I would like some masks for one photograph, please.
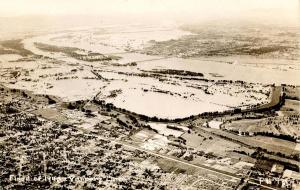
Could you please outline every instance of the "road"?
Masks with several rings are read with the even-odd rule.
[[[227,177],[239,180],[242,178],[234,174],[223,171],[217,170],[215,169],[204,165],[196,164],[189,163],[189,162],[178,159],[168,156],[161,154],[148,150],[142,148],[131,144],[129,142],[123,141],[119,141],[114,139],[110,139],[102,136],[93,134],[89,134],[89,130],[83,127],[75,127],[80,130],[85,133],[83,134],[95,136],[98,140],[99,139],[123,145],[125,147],[132,149],[141,151],[154,156],[168,160],[182,164],[199,169],[211,172],[217,174]],[[263,185],[260,184],[253,181],[250,181],[251,179],[247,182],[253,184],[258,185],[267,189],[276,190],[275,188],[270,187]],[[25,110],[20,110],[20,112],[28,113],[32,114],[32,112],[29,112]],[[36,115],[39,117],[42,117],[40,116]]]
[[[180,160],[167,156],[155,153],[151,151],[143,149],[142,148],[127,144],[117,141],[111,140],[109,141],[114,142],[120,144],[121,144],[125,147],[126,147],[138,150],[158,157],[162,158],[179,163],[189,166],[199,169],[205,170],[210,172],[222,175],[228,177],[240,180],[242,179],[233,174],[229,174],[221,171],[218,171],[213,168],[203,165],[197,165]],[[275,190],[279,190],[274,188],[260,184],[253,181],[248,181],[248,183],[256,185],[258,185],[267,189]]]
[[[223,171],[218,170],[204,165],[197,164],[193,164],[186,161],[175,158],[161,154],[159,154],[153,151],[147,150],[137,146],[130,144],[130,142],[122,141],[117,140],[108,138],[98,135],[93,134],[89,134],[89,130],[85,129],[87,128],[79,127],[75,127],[80,130],[85,133],[83,134],[95,136],[98,140],[99,139],[123,145],[125,147],[132,149],[141,151],[154,156],[168,160],[182,164],[199,169],[211,172],[217,174],[227,177],[239,180],[242,178],[234,174]],[[258,185],[267,189],[275,190],[277,189],[264,185],[262,185],[253,181],[255,179],[249,179],[248,183]],[[32,112],[29,112],[25,110],[20,110],[20,112],[28,113],[32,114]],[[36,115],[39,117],[42,117],[40,116]],[[45,118],[46,120],[48,119],[46,118]]]
[[[128,143],[129,142],[115,140],[104,137],[97,135],[96,137],[99,139],[123,145],[125,147],[132,149],[141,151],[154,156],[162,158],[168,160],[183,164],[189,166],[199,169],[204,170],[221,175],[227,177],[239,180],[241,180],[241,177],[238,177],[237,175],[214,169],[214,168],[209,167],[204,165],[198,165],[194,164],[181,160],[164,155],[156,153],[152,151],[141,148]],[[257,183],[253,181],[250,181],[251,179],[248,182],[248,183],[256,185],[258,185],[267,189],[274,190],[279,190],[275,188],[274,188],[264,185]],[[83,131],[83,132],[87,132],[86,129],[80,127],[79,129]]]

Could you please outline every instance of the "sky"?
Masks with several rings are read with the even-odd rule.
[[[40,18],[35,15],[52,16],[64,16],[77,15],[91,16],[100,20],[123,22],[132,19],[138,19],[146,22],[151,19],[151,22],[176,20],[183,23],[192,22],[197,22],[213,20],[239,19],[258,20],[261,22],[267,22],[296,23],[300,23],[300,11],[299,0],[0,0],[0,18],[14,17],[19,16],[36,16],[33,18]],[[81,17],[72,17],[75,22]],[[81,18],[82,22],[90,20],[85,18]]]
[[[276,17],[276,13],[280,13],[284,16],[295,16],[295,13],[299,12],[299,0],[0,0],[0,16],[4,17],[13,16],[39,14],[51,15],[82,14],[129,14],[134,15],[157,14],[172,15],[177,16],[189,14],[214,15],[235,15],[243,13],[249,13],[254,10],[268,11]]]

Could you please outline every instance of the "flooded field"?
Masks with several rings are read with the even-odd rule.
[[[47,94],[59,96],[68,101],[96,98],[133,112],[153,117],[174,119],[207,112],[223,111],[238,108],[245,108],[269,102],[270,84],[300,84],[298,75],[299,65],[292,62],[281,65],[272,65],[272,61],[260,59],[254,60],[232,57],[226,57],[223,62],[218,59],[187,59],[175,57],[167,57],[148,55],[139,52],[143,47],[147,47],[152,41],[156,42],[179,38],[179,37],[191,34],[175,28],[160,27],[130,26],[125,27],[117,26],[102,27],[104,28],[78,30],[39,36],[23,39],[24,48],[36,54],[44,57],[44,61],[38,64],[26,62],[26,65],[32,65],[31,71],[22,69],[24,63],[16,63],[15,68],[20,68],[19,72],[22,79],[16,82],[9,82],[9,87],[28,89],[39,94]],[[4,71],[5,65],[1,66]]]
[[[168,58],[160,56],[155,56],[138,53],[134,53],[148,45],[153,41],[164,41],[178,38],[182,36],[190,34],[187,32],[169,28],[149,28],[145,31],[136,27],[127,27],[123,28],[115,27],[83,31],[75,31],[68,33],[54,34],[32,38],[24,40],[25,47],[32,50],[36,53],[48,56],[55,56],[40,51],[34,47],[33,42],[40,42],[60,46],[74,47],[89,51],[112,55],[118,55],[122,57],[118,62],[122,63],[139,62],[138,68],[144,69],[169,68],[180,69],[207,73],[206,77],[219,78],[208,74],[211,73],[216,73],[224,79],[233,80],[240,80],[248,82],[255,82],[268,84],[273,83],[299,84],[299,78],[297,75],[300,69],[299,65],[296,60],[275,59],[277,60],[248,57],[246,56],[234,56],[210,58],[189,59],[185,59],[173,57]],[[157,35],[152,36],[153,33]],[[151,33],[151,39],[149,36]]]
[[[287,3],[283,0],[222,1],[176,0],[171,1],[135,0],[78,0],[74,1],[62,0],[13,0],[1,3],[0,10],[0,189],[96,189],[207,190],[300,189],[300,33],[298,1],[292,0]]]

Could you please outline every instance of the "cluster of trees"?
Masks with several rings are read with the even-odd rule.
[[[15,107],[14,103],[11,103],[10,101],[10,103],[0,106],[0,111],[1,113],[10,114],[18,113],[19,112]]]
[[[155,73],[164,74],[175,75],[190,76],[195,76],[202,77],[204,76],[203,73],[194,72],[183,70],[166,69],[165,69],[163,70],[152,70],[151,72]]]
[[[129,125],[120,119],[118,117],[117,120],[118,124],[126,128],[132,129],[133,127],[130,125]]]
[[[247,136],[259,136],[257,135],[264,136],[272,137],[276,138],[289,141],[294,142],[298,141],[297,140],[297,137],[295,136],[290,135],[286,134],[277,134],[273,132],[261,131],[254,132],[250,133],[249,131],[245,131],[241,132],[237,129],[224,129],[227,131],[231,132],[235,134],[241,134],[242,132],[242,135]]]
[[[284,158],[285,158],[297,161],[299,162],[300,160],[300,158],[298,154],[293,154],[287,155],[283,153],[279,152],[276,152],[270,151],[266,149],[259,147],[257,147],[255,152],[251,155],[251,157],[258,158],[262,157],[263,156],[265,155],[262,153],[265,153],[277,156]]]
[[[48,104],[55,104],[57,102],[55,100],[48,95],[46,95],[46,97],[48,100]]]
[[[257,148],[256,151],[251,154],[251,157],[262,160],[264,160],[274,163],[278,163],[284,166],[285,169],[293,170],[294,171],[299,172],[300,166],[295,164],[293,164],[289,162],[279,160],[271,158],[267,156],[266,157],[263,153],[264,151],[265,150],[261,148]],[[299,162],[299,157],[298,160]]]
[[[67,108],[72,110],[77,109],[83,111],[85,111],[84,106],[87,102],[86,100],[77,100],[79,101],[71,102],[67,103],[67,107],[66,105]]]
[[[4,128],[8,129],[9,130],[28,131],[32,130],[33,129],[37,126],[40,126],[44,123],[35,116],[30,116],[26,114],[17,112],[19,113],[11,113],[11,114],[0,117],[0,124],[2,124]]]
[[[292,142],[296,142],[297,138],[296,136],[292,136],[287,134],[276,134],[272,132],[268,132],[264,131],[262,132],[254,132],[254,136],[255,135],[267,136],[277,138],[284,140],[290,141]]]

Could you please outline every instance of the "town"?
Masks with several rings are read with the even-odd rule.
[[[44,0],[45,5],[33,0],[27,0],[31,10],[41,11],[47,6],[53,13],[46,16],[6,17],[6,13],[16,8],[16,1],[12,0],[12,7],[5,3],[0,8],[0,189],[70,189],[87,190],[100,189],[111,190],[115,189],[194,190],[300,190],[300,81],[299,26],[290,23],[291,15],[284,23],[278,21],[288,15],[274,13],[270,10],[287,11],[288,4],[279,4],[286,8],[277,7],[267,0],[263,3],[257,1],[234,3],[226,15],[221,11],[231,4],[215,0],[211,4],[193,0],[165,2],[164,6],[148,0],[141,0],[141,4],[131,0],[114,3],[90,0],[73,2]],[[162,8],[168,5],[176,5],[177,12]],[[70,9],[81,16],[68,15]],[[29,11],[25,5],[17,11]],[[69,4],[67,13],[62,8]],[[80,15],[78,10],[89,11]],[[207,18],[213,13],[214,20]],[[269,5],[263,9],[254,5],[264,6]],[[153,15],[143,10],[154,11]],[[234,10],[240,6],[238,14]],[[60,17],[59,11],[66,14]],[[262,11],[255,14],[256,9]],[[172,14],[177,15],[171,19]]]

